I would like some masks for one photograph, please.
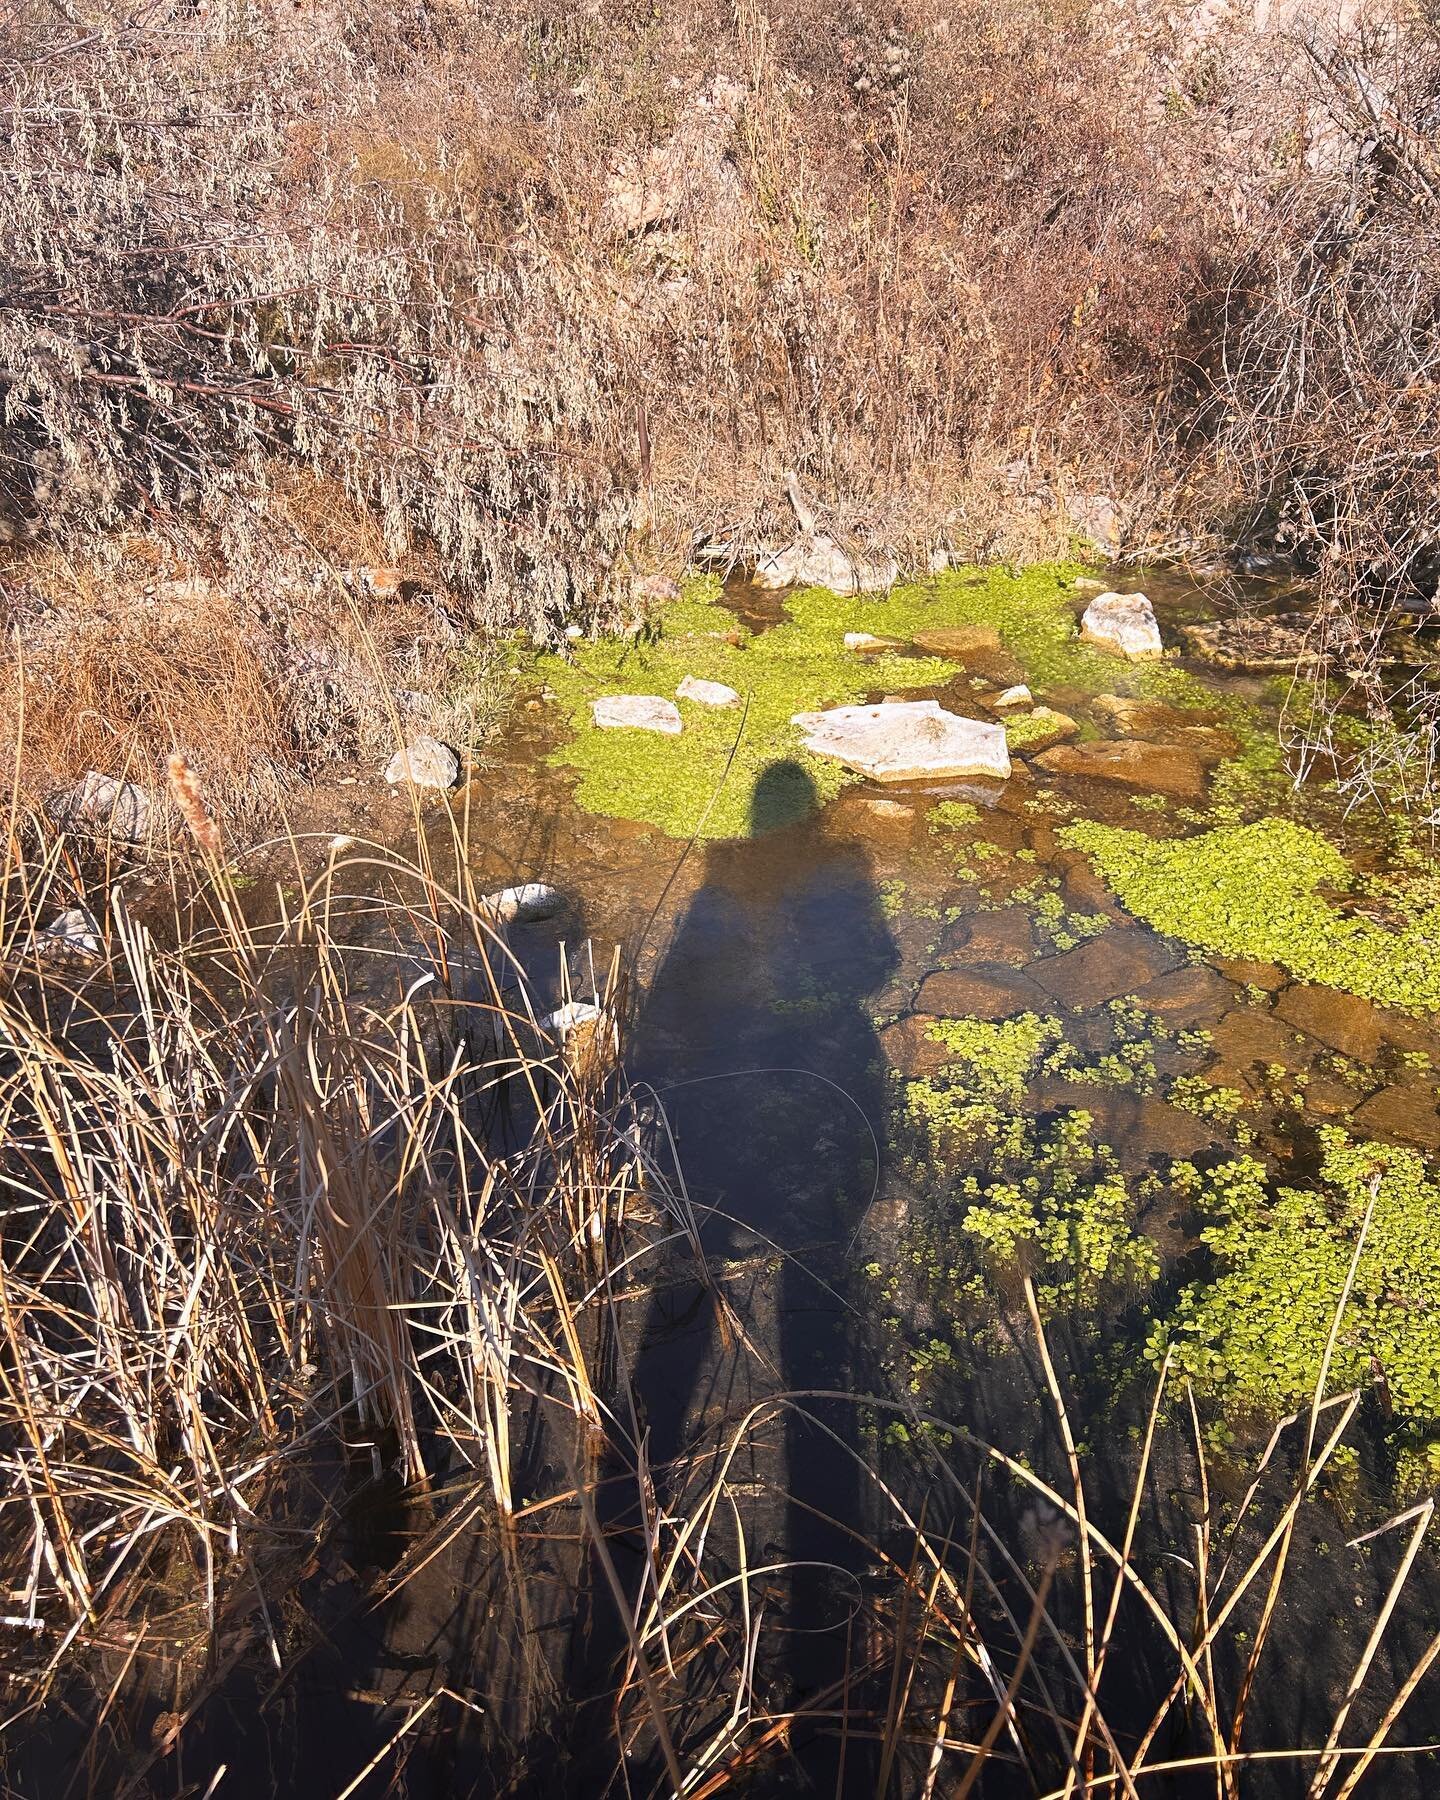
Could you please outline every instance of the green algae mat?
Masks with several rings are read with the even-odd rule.
[[[844,635],[856,631],[908,641],[920,633],[976,624],[994,629],[1034,686],[1138,694],[1187,702],[1214,699],[1195,679],[1168,664],[1130,665],[1079,642],[1072,569],[1050,567],[1021,572],[959,572],[895,589],[886,597],[844,599],[814,588],[787,597],[782,621],[761,633],[748,631],[722,601],[719,581],[699,579],[664,613],[662,636],[645,644],[609,640],[575,645],[570,654],[542,657],[538,670],[568,716],[573,735],[551,759],[578,772],[576,801],[589,812],[647,822],[678,838],[742,838],[788,822],[858,778],[836,764],[802,751],[792,714],[862,701],[870,693],[932,688],[954,678],[956,663],[938,656],[846,650]],[[742,708],[716,708],[677,699],[684,727],[679,737],[593,727],[590,702],[606,695],[641,693],[672,699],[686,675],[727,684],[742,696]],[[795,764],[808,779],[766,784],[756,804],[761,775],[779,762]]]

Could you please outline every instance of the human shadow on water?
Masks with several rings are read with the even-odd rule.
[[[814,783],[798,762],[777,760],[758,780],[751,804],[752,837],[709,846],[702,883],[683,914],[643,1006],[631,1045],[632,1073],[654,1087],[670,1129],[712,1280],[728,1301],[748,1343],[727,1331],[711,1293],[677,1257],[672,1281],[659,1283],[645,1326],[636,1374],[654,1463],[680,1491],[687,1480],[686,1455],[699,1443],[708,1457],[750,1405],[767,1393],[847,1388],[856,1320],[847,1301],[847,1245],[877,1187],[883,1131],[883,1073],[870,1006],[899,961],[865,852],[830,835],[818,817]],[[818,1694],[843,1674],[856,1586],[843,1574],[863,1560],[855,1540],[826,1520],[857,1526],[861,1499],[853,1407],[804,1403],[842,1442],[790,1407],[762,1419],[747,1468],[757,1495],[785,1493],[785,1500],[752,1500],[746,1548],[750,1563],[795,1565],[766,1580],[782,1611],[785,1647],[775,1676],[795,1703]],[[708,1463],[689,1472],[693,1490],[704,1481]]]

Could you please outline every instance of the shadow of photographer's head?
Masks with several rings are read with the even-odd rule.
[[[782,759],[768,764],[758,777],[751,796],[749,825],[751,836],[758,836],[780,827],[796,823],[813,815],[819,805],[815,780],[800,763],[792,759]]]

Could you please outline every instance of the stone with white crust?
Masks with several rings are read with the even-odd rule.
[[[1143,593],[1121,594],[1117,592],[1107,592],[1099,595],[1088,604],[1082,617],[1081,639],[1101,649],[1134,661],[1159,657],[1163,649],[1158,623],[1151,603]]]
[[[603,697],[592,702],[592,715],[595,726],[602,729],[637,729],[668,735],[679,735],[683,729],[682,719],[673,702],[660,696],[648,695],[616,695]]]
[[[737,691],[726,684],[686,675],[677,686],[677,696],[707,706],[720,708],[739,706],[741,697]]]
[[[945,711],[934,699],[836,708],[825,712],[796,714],[792,721],[805,732],[804,747],[814,754],[831,758],[875,781],[894,782],[984,776],[1005,780],[1012,772],[1003,725],[963,718]]]

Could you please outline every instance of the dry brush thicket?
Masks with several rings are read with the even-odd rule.
[[[322,743],[353,754],[392,728],[396,691],[446,687],[459,634],[474,624],[557,634],[566,621],[615,622],[636,564],[677,562],[697,529],[739,544],[787,532],[780,473],[797,468],[838,529],[921,564],[932,549],[1015,558],[1065,547],[1075,526],[1114,514],[1131,543],[1193,544],[1240,518],[1285,526],[1345,600],[1414,566],[1435,520],[1425,458],[1431,36],[1423,20],[1311,42],[1210,6],[1190,14],[909,0],[905,6],[600,8],[237,4],[11,13],[1,41],[8,113],[0,181],[0,366],[12,737],[18,654],[29,654],[32,698],[66,691],[57,645],[80,620],[121,665],[133,653],[123,612],[149,610],[143,569],[185,596],[199,630],[234,639],[273,694],[233,789],[306,766]],[[158,687],[116,718],[107,758],[152,764],[177,742],[221,779],[205,709]],[[356,644],[354,568],[390,564],[408,577],[378,653]],[[64,776],[98,750],[36,715],[29,766]]]

